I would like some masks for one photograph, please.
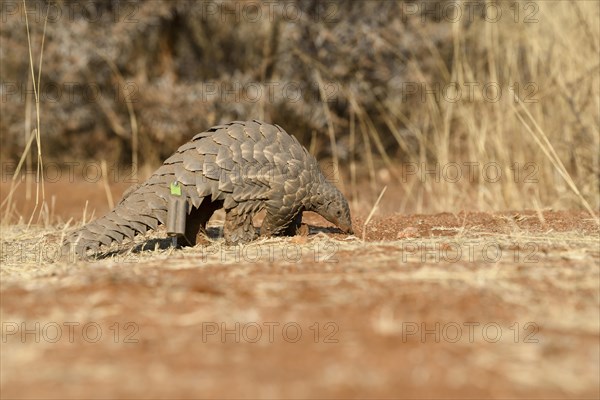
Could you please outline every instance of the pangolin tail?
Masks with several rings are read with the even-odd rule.
[[[70,254],[85,257],[88,251],[97,252],[102,244],[108,246],[115,242],[122,243],[125,238],[133,239],[136,234],[144,234],[150,229],[156,229],[158,225],[166,221],[167,205],[166,200],[153,193],[144,193],[143,200],[139,201],[141,196],[135,196],[136,191],[122,200],[114,209],[104,216],[93,221],[74,231],[67,237],[63,246],[63,254],[66,249]]]

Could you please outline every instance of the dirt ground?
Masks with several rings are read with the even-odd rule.
[[[311,233],[307,236],[264,240],[248,246],[226,247],[219,238],[219,217],[212,222],[215,239],[210,245],[175,250],[166,246],[162,230],[119,247],[102,259],[72,264],[54,259],[56,228],[38,228],[19,225],[2,227],[1,310],[2,327],[1,398],[541,398],[598,398],[600,394],[600,316],[599,230],[597,222],[583,211],[528,211],[493,213],[462,212],[431,215],[378,215],[367,227],[363,242],[364,219],[370,210],[355,211],[355,237],[336,233],[318,216],[306,215]]]

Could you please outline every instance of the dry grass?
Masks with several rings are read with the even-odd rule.
[[[479,175],[473,185],[462,179],[458,184],[442,180],[424,182],[414,178],[408,181],[404,209],[443,211],[458,207],[482,209],[531,208],[537,203],[544,207],[583,207],[598,209],[598,158],[596,152],[600,142],[597,107],[600,98],[598,75],[599,64],[596,58],[587,56],[595,53],[599,37],[591,21],[598,16],[598,4],[591,2],[539,2],[539,23],[516,25],[504,18],[498,25],[479,20],[467,29],[457,24],[452,31],[455,56],[448,68],[449,80],[464,89],[468,82],[498,83],[504,92],[497,102],[487,100],[475,91],[475,101],[439,102],[428,96],[425,104],[408,116],[402,104],[390,98],[381,105],[387,123],[394,132],[400,147],[409,148],[406,138],[406,128],[418,139],[418,151],[407,152],[403,161],[428,165],[472,162],[480,164],[497,163],[503,178],[493,183]],[[528,135],[521,113],[526,113],[535,124],[544,144],[534,135]],[[519,91],[511,94],[507,89],[519,83]],[[524,103],[523,98],[532,93],[532,100]],[[552,151],[553,157],[546,157],[548,147]],[[581,15],[590,16],[589,20],[581,20]],[[439,58],[436,62],[443,65],[445,60]],[[524,91],[528,83],[535,85]],[[394,162],[386,167],[395,169]],[[420,76],[417,63],[415,73]],[[503,12],[509,12],[507,3]]]
[[[2,269],[0,275],[2,282],[17,281],[23,283],[34,278],[40,282],[53,279],[57,272],[66,273],[70,270],[84,269],[91,264],[97,267],[109,267],[121,264],[145,268],[160,264],[167,269],[197,268],[202,265],[249,265],[269,263],[290,266],[306,262],[321,263],[325,266],[343,259],[350,271],[368,265],[376,276],[378,268],[399,264],[425,264],[439,280],[468,279],[456,274],[455,265],[484,265],[480,272],[485,279],[494,279],[506,266],[523,263],[539,265],[570,260],[589,265],[593,269],[600,259],[597,233],[576,231],[556,232],[552,228],[545,232],[523,230],[515,226],[510,232],[501,233],[489,230],[485,227],[448,227],[441,225],[432,229],[443,236],[428,237],[410,236],[403,239],[365,240],[366,229],[362,234],[362,240],[357,236],[349,236],[343,239],[331,238],[315,227],[310,237],[272,238],[258,240],[248,245],[226,246],[222,234],[222,221],[215,221],[208,224],[213,236],[209,243],[192,248],[173,249],[163,227],[123,244],[106,247],[92,259],[74,261],[59,258],[59,249],[67,229],[28,227],[24,225],[12,225],[4,228],[0,235]],[[558,272],[545,271],[544,276],[552,276]],[[385,219],[378,219],[378,225],[385,224]],[[595,281],[591,279],[587,282],[593,286]]]

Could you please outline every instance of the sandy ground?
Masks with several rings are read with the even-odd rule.
[[[599,231],[597,223],[584,212],[549,211],[420,215],[387,215],[371,221],[362,240],[365,213],[355,218],[356,237],[336,233],[319,217],[310,214],[304,219],[311,227],[309,236],[268,240],[242,247],[225,247],[219,238],[218,217],[213,224],[214,243],[204,246],[175,250],[168,247],[162,231],[106,251],[106,258],[71,264],[56,261],[53,254],[60,231],[17,225],[3,226],[0,279],[2,335],[1,352],[1,398],[9,398],[451,398],[598,398],[600,394],[600,316]]]

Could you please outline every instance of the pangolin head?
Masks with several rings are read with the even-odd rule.
[[[346,233],[353,234],[352,224],[350,212],[347,200],[341,192],[332,185],[324,181],[318,188],[314,196],[315,200],[313,203],[313,210],[338,227]]]

